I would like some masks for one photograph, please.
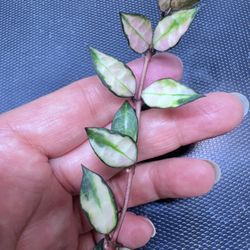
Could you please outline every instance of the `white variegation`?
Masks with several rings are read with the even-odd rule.
[[[119,168],[128,167],[136,163],[137,157],[137,147],[134,141],[130,137],[119,134],[121,133],[111,131],[107,129],[101,128],[88,128],[87,133],[89,137],[89,141],[93,149],[99,158],[106,164],[111,167],[115,167]]]
[[[109,90],[118,96],[123,97],[132,97],[135,95],[136,87],[136,81],[135,77],[133,73],[125,64],[118,60],[95,49],[91,47],[91,53],[93,61],[96,71],[102,82]]]
[[[124,32],[128,40],[129,44],[129,45],[135,52],[139,53],[143,53],[147,51],[150,47],[152,43],[153,32],[151,22],[144,16],[135,14],[131,14],[121,13],[121,19],[123,27]]]
[[[145,89],[144,89],[142,93],[142,97],[144,101],[149,107],[162,108],[174,108],[185,104],[195,100],[203,96],[204,95],[197,94],[196,92],[189,88],[171,79],[164,79],[157,81]]]
[[[102,178],[98,175],[84,167],[83,172],[83,178],[81,186],[80,196],[80,200],[81,206],[88,218],[90,223],[94,227],[97,232],[104,234],[108,234],[113,231],[117,224],[118,218],[117,213],[117,209],[113,195],[110,189]]]
[[[167,16],[160,21],[157,26],[154,33],[153,44],[154,48],[159,51],[165,51],[176,45],[184,34],[185,34],[193,20],[197,12],[198,8],[192,8],[194,9],[183,10],[176,12],[169,16]]]

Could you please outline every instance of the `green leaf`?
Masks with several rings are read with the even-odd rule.
[[[198,10],[198,8],[192,8],[194,9],[183,10],[176,12],[169,16],[167,16],[160,21],[157,26],[154,33],[153,44],[154,48],[159,51],[165,51],[176,45],[184,34],[185,34],[192,22]]]
[[[87,217],[90,223],[95,229],[98,232],[104,234],[108,234],[114,230],[117,224],[118,220],[118,212],[117,208],[112,191],[108,186],[102,177],[83,166],[83,176],[81,185],[80,196],[80,200],[81,206]]]
[[[112,92],[116,95],[120,97],[132,97],[135,95],[136,87],[136,81],[135,77],[133,73],[125,64],[120,61],[93,48],[90,48],[92,58],[95,68],[96,72],[104,85]]]
[[[137,141],[138,129],[138,121],[134,110],[131,106],[128,101],[126,101],[117,112],[112,122],[112,131],[118,132],[122,134],[130,137],[136,142]]]
[[[143,53],[147,51],[150,47],[152,43],[152,38],[153,34],[152,25],[149,19],[143,15],[135,14],[120,13],[121,20],[123,28],[124,33],[128,40],[129,45],[135,52],[139,53]]]
[[[205,96],[195,92],[191,89],[171,79],[163,79],[158,81],[157,81],[145,89],[144,89],[142,93],[142,97],[144,101],[149,107],[162,108],[171,108],[178,107],[180,106],[196,100]]]
[[[173,10],[178,10],[192,7],[201,1],[199,0],[158,0],[159,6],[161,10],[162,11],[164,12],[170,9],[171,8]]]
[[[121,168],[128,167],[136,163],[137,157],[137,147],[134,141],[129,137],[113,131],[103,128],[87,128],[86,131],[88,135],[90,144],[97,155],[105,164],[111,167],[117,168]]]

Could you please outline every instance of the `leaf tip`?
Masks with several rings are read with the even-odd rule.
[[[197,6],[193,7],[193,8],[189,10],[191,14],[191,17],[194,18],[200,9],[200,6]]]
[[[81,165],[83,174],[85,174],[88,170],[88,168],[82,164]]]
[[[123,18],[128,14],[124,12],[119,12],[120,18]]]
[[[90,136],[92,131],[93,131],[93,128],[87,127],[86,126],[85,131],[88,136]]]

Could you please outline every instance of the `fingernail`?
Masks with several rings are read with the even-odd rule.
[[[151,238],[155,237],[156,233],[156,229],[153,223],[150,219],[146,218],[146,219],[150,224],[152,226],[153,232],[151,236]]]
[[[216,184],[220,181],[222,173],[221,170],[220,166],[216,163],[210,160],[205,160],[214,168],[215,174],[215,183],[213,184]]]
[[[249,102],[247,98],[247,97],[242,94],[237,92],[235,92],[231,93],[231,94],[239,98],[239,99],[242,104],[244,113],[244,116],[246,116],[249,111]]]

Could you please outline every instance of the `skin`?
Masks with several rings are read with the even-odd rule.
[[[106,167],[96,156],[90,148],[84,128],[93,126],[102,127],[109,125],[115,112],[121,105],[123,100],[114,96],[102,86],[96,77],[91,77],[74,83],[54,93],[48,95],[0,116],[0,198],[1,202],[0,211],[0,249],[35,250],[90,250],[99,236],[94,234],[79,209],[79,191],[82,174],[81,169],[81,163],[100,174],[108,181],[118,199],[118,206],[122,204],[124,188],[126,184],[126,173]],[[158,156],[176,149],[181,146],[226,133],[236,127],[243,118],[243,109],[238,99],[230,94],[222,93],[214,93],[187,105],[173,110],[151,110],[143,112],[139,140],[139,159],[143,160]],[[203,195],[210,191],[214,184],[216,174],[210,164],[205,161],[197,159],[174,158],[155,162],[139,164],[135,174],[130,202],[130,207],[163,198],[191,197]],[[128,247],[137,248],[147,243],[153,232],[151,224],[143,217],[128,213],[123,226],[119,241]],[[182,62],[174,56],[169,54],[155,55],[150,65],[147,77],[146,84],[164,77],[171,77],[179,81],[182,75]],[[142,68],[142,59],[129,63],[138,78]]]

